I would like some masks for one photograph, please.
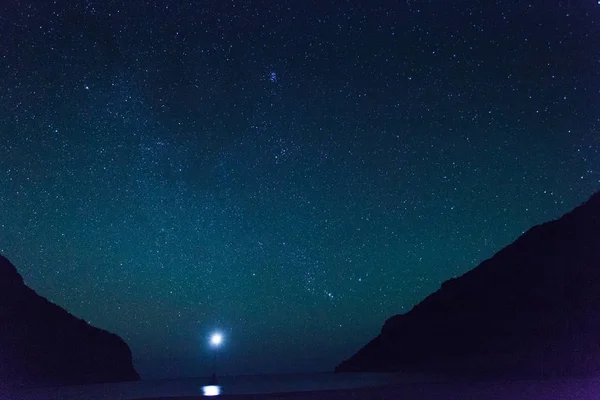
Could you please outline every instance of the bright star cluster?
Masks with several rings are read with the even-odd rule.
[[[560,216],[600,188],[600,84],[599,9],[595,1],[376,1],[370,2],[277,1],[65,0],[42,2],[27,0],[0,6],[0,252],[11,260],[33,289],[87,321],[122,336],[132,348],[136,365],[144,378],[206,374],[212,364],[206,338],[219,326],[227,340],[219,351],[220,368],[229,373],[328,370],[378,333],[385,318],[408,310],[447,279],[468,271],[533,225]]]

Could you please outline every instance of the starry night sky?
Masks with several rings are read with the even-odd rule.
[[[587,199],[600,185],[600,6],[596,0],[323,1],[317,0],[257,1],[27,0],[1,2],[0,20],[0,251],[15,264],[29,286],[84,320],[122,336],[130,346],[142,377],[189,376],[207,373],[213,364],[205,338],[215,328],[227,335],[219,361],[222,372],[243,373],[329,370],[377,334],[387,316],[407,311],[446,279],[462,274],[507,245],[532,225],[555,218]]]

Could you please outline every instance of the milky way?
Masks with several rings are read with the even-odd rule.
[[[327,371],[376,334],[387,317],[406,311],[449,278],[468,271],[535,224],[560,216],[600,188],[600,46],[600,6],[594,1],[376,1],[369,2],[275,1],[181,1],[72,1],[38,2],[29,0],[0,5],[0,251],[16,265],[30,287],[90,323],[121,335],[131,346],[138,369],[146,377],[205,374],[212,366],[206,339],[213,329],[222,329],[227,337],[219,358],[224,372]]]

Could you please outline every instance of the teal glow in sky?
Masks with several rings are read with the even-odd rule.
[[[291,1],[129,1],[56,1],[48,4],[28,0],[0,5],[0,251],[15,264],[29,286],[84,320],[122,336],[132,348],[136,365],[143,377],[193,376],[211,371],[211,352],[206,339],[217,327],[227,340],[219,351],[219,369],[231,373],[329,370],[376,334],[387,317],[408,310],[447,279],[465,273],[533,225],[560,216],[600,188],[600,86],[599,7],[595,1]]]

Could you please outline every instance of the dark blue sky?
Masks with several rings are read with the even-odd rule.
[[[224,372],[328,370],[377,334],[386,317],[406,311],[449,278],[465,273],[535,224],[558,217],[600,189],[600,5],[595,1],[248,1],[3,1],[0,17],[0,251],[15,264],[31,288],[93,324],[121,335],[131,346],[139,372],[146,377],[206,374],[212,364],[205,345],[208,333],[218,328],[227,334],[220,358]]]

